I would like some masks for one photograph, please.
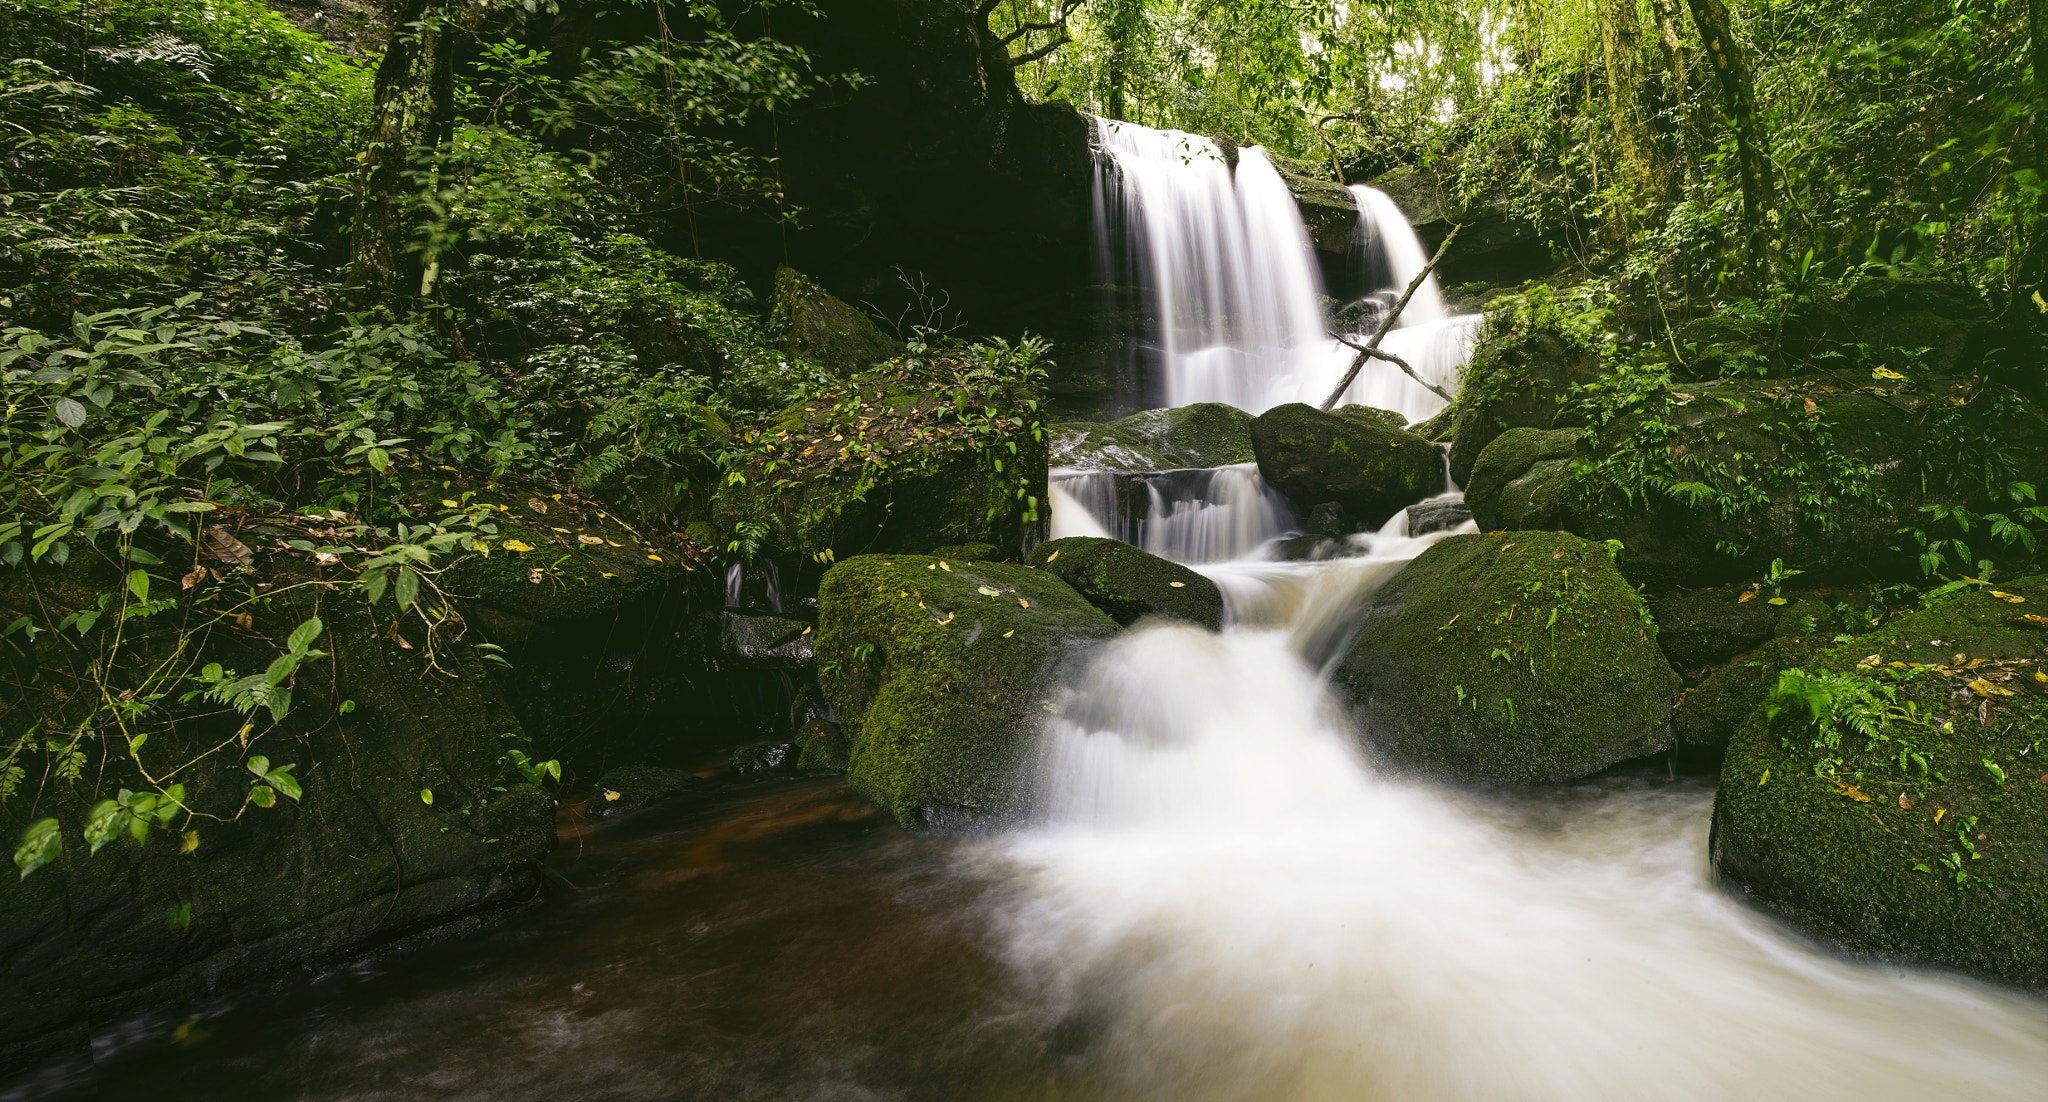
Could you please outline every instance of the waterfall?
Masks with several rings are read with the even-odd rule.
[[[1224,402],[1257,414],[1287,401],[1320,404],[1348,367],[1355,353],[1330,338],[1320,302],[1323,289],[1307,232],[1293,196],[1262,148],[1242,147],[1234,173],[1213,141],[1201,136],[1097,118],[1095,124],[1098,158],[1095,182],[1096,260],[1106,282],[1127,276],[1145,291],[1149,327],[1143,338],[1162,400],[1171,407],[1204,401]],[[1469,358],[1478,317],[1450,317],[1433,274],[1403,311],[1402,324],[1382,345],[1408,361],[1423,378],[1451,393],[1458,384],[1458,370]],[[1388,307],[1427,261],[1411,227],[1390,198],[1373,188],[1353,186],[1368,271],[1384,272],[1386,283],[1372,295]],[[1386,361],[1369,362],[1342,399],[1393,410],[1415,422],[1436,414],[1444,401]]]
[[[1620,781],[1515,797],[1464,795],[1379,774],[1320,673],[1373,589],[1444,533],[1403,539],[1398,515],[1381,533],[1357,537],[1362,555],[1323,563],[1232,562],[1201,568],[1222,583],[1234,625],[1219,633],[1171,622],[1144,623],[1107,644],[1071,682],[1040,742],[1036,825],[981,843],[965,860],[1009,886],[989,912],[1006,960],[1061,1042],[1061,1075],[1090,1086],[1072,1096],[1184,1102],[1348,1102],[1353,1099],[1511,1100],[2036,1098],[2048,1057],[2048,1016],[2027,997],[1932,973],[1852,963],[1818,951],[1715,887],[1705,861],[1710,788]]]
[[[1051,538],[1085,535],[1119,539],[1174,561],[1197,564],[1252,557],[1267,543],[1295,531],[1294,519],[1283,498],[1264,483],[1254,462],[1220,467],[1132,473],[1057,469],[1051,472]]]

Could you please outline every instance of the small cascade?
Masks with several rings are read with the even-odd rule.
[[[1148,326],[1140,341],[1156,399],[1169,406],[1216,400],[1255,413],[1289,402],[1320,403],[1348,368],[1355,353],[1332,339],[1319,301],[1323,288],[1307,232],[1292,194],[1261,148],[1241,148],[1234,171],[1212,140],[1188,133],[1096,119],[1096,262],[1104,284],[1131,282],[1143,289]],[[1474,341],[1479,317],[1450,317],[1434,274],[1417,291],[1382,347],[1404,359],[1429,383],[1453,393]],[[1373,188],[1353,186],[1372,296],[1382,316],[1428,261],[1414,232],[1391,199]],[[1393,410],[1416,422],[1441,411],[1443,400],[1386,361],[1372,361],[1341,399]]]
[[[1268,543],[1295,531],[1294,517],[1282,497],[1266,486],[1254,463],[1217,467],[1134,473],[1057,469],[1051,472],[1051,537],[1086,535],[1115,538],[1174,561],[1193,564],[1220,562],[1255,555]]]
[[[1146,290],[1156,329],[1147,335],[1166,406],[1218,400],[1255,413],[1297,398],[1296,377],[1306,372],[1337,379],[1330,371],[1331,347],[1318,303],[1321,287],[1310,242],[1292,195],[1261,149],[1241,148],[1234,172],[1212,140],[1176,130],[1160,130],[1097,118],[1095,125],[1099,155],[1096,177],[1098,263],[1109,266],[1117,259],[1114,241],[1127,245],[1129,273]]]

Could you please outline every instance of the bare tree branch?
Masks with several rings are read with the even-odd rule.
[[[1435,386],[1424,381],[1399,357],[1380,351],[1378,346],[1397,321],[1400,315],[1415,293],[1435,269],[1463,226],[1454,225],[1432,258],[1411,280],[1404,292],[1388,312],[1377,330],[1365,345],[1358,345],[1338,335],[1336,339],[1359,352],[1340,382],[1319,408],[1326,411],[1332,408],[1340,396],[1354,381],[1368,358],[1377,357],[1394,362],[1413,379],[1449,401],[1451,396]]]
[[[1417,373],[1403,358],[1396,354],[1372,346],[1359,344],[1340,334],[1331,334],[1335,339],[1361,353],[1357,360],[1361,363],[1367,357],[1382,359],[1393,363],[1413,379],[1448,402],[1452,400],[1452,395],[1423,379]],[[1330,408],[1330,403],[1325,403],[1324,409]],[[1344,389],[1340,386],[1339,393]]]
[[[1041,47],[1026,54],[1017,56],[1012,58],[1010,64],[1015,67],[1039,60],[1047,56],[1059,47],[1070,42],[1071,38],[1062,31],[1061,35]]]

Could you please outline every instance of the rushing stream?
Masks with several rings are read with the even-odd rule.
[[[1711,788],[1649,771],[1511,795],[1450,792],[1377,774],[1317,675],[1361,597],[1440,534],[1407,539],[1398,519],[1353,543],[1359,554],[1311,564],[1244,558],[1203,568],[1224,581],[1236,624],[1221,634],[1167,623],[1143,625],[1105,647],[1074,683],[1042,742],[1042,801],[1029,825],[983,837],[905,836],[830,780],[755,785],[568,840],[549,864],[563,886],[554,901],[483,936],[345,968],[314,983],[103,1029],[98,1089],[168,1099],[994,1099],[1079,1100],[1554,1099],[2038,1099],[2048,1076],[2048,1008],[2030,998],[1958,978],[1842,960],[1799,939],[1712,886],[1705,859]]]
[[[1052,535],[1112,535],[1196,567],[1219,583],[1230,624],[1221,634],[1168,622],[1141,623],[1093,654],[1040,732],[1038,802],[1026,822],[984,835],[905,835],[836,780],[730,786],[595,832],[569,818],[547,901],[478,935],[356,962],[317,979],[97,1026],[91,1066],[56,1065],[0,1090],[0,1100],[98,1096],[206,1100],[1034,1100],[1038,1102],[1365,1100],[2038,1099],[2048,1095],[2048,1007],[2034,998],[1950,975],[1846,960],[1797,937],[1713,885],[1706,858],[1712,787],[1653,767],[1516,793],[1450,791],[1381,773],[1321,677],[1346,644],[1363,600],[1446,531],[1410,536],[1406,513],[1307,562],[1278,559],[1295,519],[1250,463],[1195,471],[1054,471]],[[1299,218],[1264,154],[1244,149],[1234,174],[1206,139],[1104,123],[1104,207],[1120,210],[1152,281],[1167,394],[1175,401],[1226,400],[1253,411],[1314,394],[1336,377]],[[1428,286],[1396,345],[1434,381],[1452,382],[1472,332]],[[1403,285],[1422,264],[1413,235],[1384,196],[1359,191],[1362,227],[1399,238],[1381,245],[1388,279]],[[1418,418],[1442,401],[1378,364],[1351,395]]]

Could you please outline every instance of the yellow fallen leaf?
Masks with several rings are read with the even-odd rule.
[[[1945,809],[1937,808],[1935,814],[1934,821],[1938,825],[1946,813]]]
[[[937,565],[942,569],[951,572],[952,570],[951,566],[942,559]]]
[[[1185,588],[1186,583],[1178,581],[1169,582],[1170,587],[1179,588]]]
[[[530,583],[535,584],[540,584],[543,580],[543,575],[539,568],[535,567],[529,569],[527,577]]]
[[[185,832],[180,849],[181,854],[194,852],[199,847],[201,839],[198,831],[194,829]]]
[[[1755,599],[1757,595],[1754,591],[1746,591],[1739,596],[1738,603],[1746,603]]]
[[[606,542],[600,537],[588,535],[580,535],[577,537],[579,542],[585,545],[600,546]]]
[[[2038,682],[2048,683],[2048,671],[2036,669],[2033,675],[2034,679]]]
[[[933,564],[928,564],[927,567],[928,570],[936,570],[937,567],[935,563]]]
[[[1004,633],[1004,638],[1009,638],[1014,636],[1014,628],[1012,630]]]
[[[1872,654],[1859,661],[1856,666],[1860,669],[1873,667],[1882,664],[1881,654]]]
[[[977,586],[977,592],[983,595],[992,597],[1000,595],[998,591],[986,585]]]
[[[500,545],[506,549],[517,552],[525,552],[534,550],[533,546],[521,540],[515,539],[505,539]]]
[[[658,563],[665,562],[659,555],[652,553],[648,553],[647,558],[651,561]]]
[[[460,508],[459,503],[450,499],[442,499],[441,503],[444,507],[451,508]]]
[[[1805,413],[1812,414],[1816,412],[1818,408],[1816,403],[1810,398],[1803,399],[1803,408]]]
[[[1767,783],[1771,773],[1771,768],[1766,768],[1763,772],[1758,783],[1760,787]]]
[[[2013,691],[1995,685],[1985,679],[1979,678],[1968,683],[1968,688],[1982,697],[2003,696],[2010,696],[2014,695]]]
[[[1057,558],[1060,552],[1056,550],[1048,555],[1046,561],[1049,563]]]
[[[1028,609],[1030,607],[1029,603],[1026,599],[1019,597],[1017,600],[1020,607]]]
[[[1775,606],[1782,606],[1788,603],[1786,598],[1780,597],[1774,597],[1768,600],[1768,603]]]
[[[2025,598],[2021,596],[2000,591],[1992,590],[1991,595],[2008,603],[2015,604],[2025,603]]]
[[[605,789],[602,794],[605,800],[608,802],[616,801],[621,798],[621,794],[614,790]]]
[[[1871,797],[1856,786],[1837,781],[1831,780],[1837,794],[1859,802],[1867,803],[1871,802]]]
[[[1906,377],[1901,374],[1883,367],[1879,367],[1872,370],[1872,378],[1891,380],[1902,380]]]

